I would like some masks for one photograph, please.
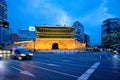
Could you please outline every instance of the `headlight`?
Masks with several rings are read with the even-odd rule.
[[[26,54],[20,54],[20,56],[26,56]]]
[[[0,50],[0,53],[2,53],[4,52]]]
[[[31,53],[28,55],[33,56],[33,54]]]
[[[11,51],[7,51],[8,55],[10,52]]]
[[[6,53],[6,51],[3,51],[3,53]]]
[[[3,57],[2,53],[1,55],[0,53],[0,57]]]

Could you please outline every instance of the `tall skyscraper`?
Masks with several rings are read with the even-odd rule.
[[[112,18],[108,19],[107,18],[104,22],[103,20],[102,31],[102,43],[103,47],[113,47],[119,45],[120,45],[120,19],[118,18]]]
[[[77,22],[74,22],[73,26],[75,27],[75,31],[74,29],[75,35],[75,39],[79,41],[80,42],[84,43],[84,27],[79,21],[75,21]]]
[[[9,23],[7,21],[7,5],[5,1],[6,0],[0,0],[0,47],[2,47],[2,48],[12,43],[12,36],[11,35],[12,31],[9,27]]]
[[[12,34],[11,36],[12,30],[10,28],[0,27],[0,46],[3,47],[4,47],[12,43]]]
[[[3,22],[7,22],[7,5],[5,1],[6,0],[0,0],[0,21]]]

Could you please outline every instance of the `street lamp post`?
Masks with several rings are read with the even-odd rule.
[[[75,51],[76,49],[76,42],[77,38],[75,38]]]
[[[36,51],[35,48],[35,39],[33,40],[34,42],[34,53]]]
[[[36,28],[35,30],[35,26],[29,26],[29,31],[35,32],[34,33],[35,35]],[[33,40],[34,43],[33,44],[34,50],[33,48],[34,52],[36,51],[35,48],[35,43],[36,37],[34,37]]]

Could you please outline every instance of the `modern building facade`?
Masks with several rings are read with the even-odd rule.
[[[104,22],[103,20],[102,31],[102,43],[103,47],[113,47],[117,45],[120,45],[120,19],[118,18],[112,18],[108,19],[107,18]]]
[[[0,0],[0,21],[5,22],[7,22],[7,5],[5,1],[6,0]]]
[[[84,40],[84,26],[78,21],[77,21],[73,23],[73,25],[75,28],[74,33],[75,31],[75,39],[82,43],[86,42]]]
[[[17,33],[13,33],[12,36],[13,43],[14,42],[18,42],[19,41],[18,38],[19,37]]]
[[[12,38],[11,33],[12,35],[12,30],[8,28],[0,27],[0,43],[2,47],[4,47],[12,43]]]
[[[72,33],[75,28],[75,27],[58,26],[57,26],[35,26],[37,31],[39,31],[35,33],[36,35],[36,40],[30,42],[26,44],[23,44],[23,45],[26,49],[30,49],[43,50],[51,50],[55,49],[64,50],[69,50],[73,49],[71,50],[77,49],[81,49],[85,48],[85,44],[83,43],[78,42],[80,41],[75,40],[74,35],[75,37],[75,33]]]
[[[6,0],[0,0],[0,46],[4,47],[12,43],[12,35],[11,37],[12,31],[9,27],[9,23],[7,21],[7,5],[5,1]]]
[[[86,34],[84,34],[85,44],[86,42],[86,47],[90,47],[90,37]]]
[[[18,31],[18,37],[19,35],[18,40],[19,41],[25,41],[34,40],[35,38],[35,33],[32,31],[30,31],[26,29],[22,29]]]

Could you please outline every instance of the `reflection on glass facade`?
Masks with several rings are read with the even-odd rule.
[[[11,34],[12,34],[12,30],[8,28],[0,27],[0,43],[2,47],[4,47],[12,43],[12,39]]]
[[[31,31],[24,29],[22,29],[18,31],[18,33],[19,39],[18,37],[19,41],[25,41],[34,40],[35,39],[35,35],[33,31]]]
[[[12,36],[11,38],[12,31],[9,27],[9,23],[7,21],[7,5],[5,1],[6,0],[0,0],[0,47],[2,47],[2,48],[12,43]]]
[[[80,42],[84,43],[85,42],[84,39],[84,27],[79,21],[75,21],[77,22],[74,22],[73,26],[75,26],[75,30],[74,30],[76,34],[75,35],[75,39],[79,41]]]
[[[102,29],[102,45],[105,47],[112,47],[112,46],[120,44],[120,19],[118,18],[111,18],[109,19],[108,19],[103,22]]]
[[[5,1],[6,0],[0,0],[0,21],[7,22],[7,5]]]
[[[90,47],[90,39],[89,35],[85,34],[84,37],[86,45],[86,47]]]

